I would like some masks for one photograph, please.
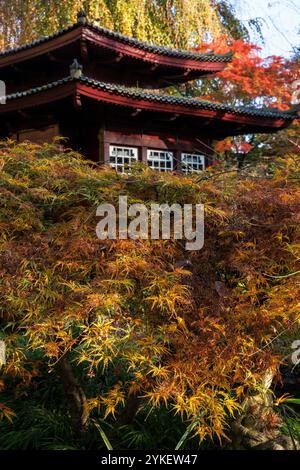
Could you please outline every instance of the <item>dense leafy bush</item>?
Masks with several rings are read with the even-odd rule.
[[[75,153],[62,153],[56,145],[16,144],[7,140],[0,145],[0,227],[0,263],[1,337],[7,344],[7,363],[2,368],[1,388],[3,396],[0,412],[2,420],[1,448],[94,448],[102,445],[103,430],[114,446],[146,448],[149,431],[157,448],[175,446],[189,424],[194,444],[209,437],[220,439],[229,434],[229,424],[236,416],[245,397],[259,390],[266,373],[271,371],[277,380],[281,358],[289,354],[291,341],[299,335],[299,282],[297,276],[299,253],[299,160],[292,156],[239,173],[220,167],[192,177],[156,173],[139,166],[127,177],[91,164]],[[127,195],[129,202],[205,203],[205,247],[197,252],[185,252],[182,242],[174,240],[98,240],[95,233],[97,205],[103,202],[117,203],[118,195]],[[44,435],[36,444],[31,435],[36,430]]]

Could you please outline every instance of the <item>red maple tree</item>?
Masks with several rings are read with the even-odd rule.
[[[297,65],[294,61],[286,59],[282,57],[274,55],[264,58],[261,55],[261,48],[257,45],[247,42],[241,39],[235,40],[224,36],[216,42],[202,44],[195,49],[200,52],[207,52],[213,50],[219,54],[225,53],[231,51],[233,55],[232,61],[222,72],[218,73],[216,78],[218,86],[213,85],[207,97],[224,102],[228,101],[241,104],[254,104],[287,109],[290,107],[291,97],[293,90],[291,86],[294,81],[300,77]]]
[[[293,90],[292,84],[300,77],[298,61],[274,55],[264,58],[261,54],[262,49],[257,44],[249,43],[242,39],[229,39],[226,35],[216,41],[211,43],[203,43],[194,50],[201,52],[208,52],[212,51],[221,54],[231,51],[233,55],[232,62],[212,80],[210,79],[203,83],[201,91],[201,98],[203,98],[239,106],[258,106],[276,107],[283,110],[290,109]],[[254,145],[246,137],[228,138],[216,144],[214,149],[219,153],[230,152],[248,154]]]

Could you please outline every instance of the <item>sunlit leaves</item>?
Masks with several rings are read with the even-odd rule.
[[[2,403],[0,403],[0,421],[4,419],[6,419],[12,423],[13,419],[13,418],[15,415],[14,411],[12,410],[4,404]]]
[[[297,335],[300,320],[299,295],[299,235],[297,227],[300,196],[297,179],[297,156],[277,161],[273,178],[266,177],[259,167],[254,175],[240,177],[234,171],[215,178],[216,170],[212,169],[197,178],[164,175],[141,169],[130,176],[131,182],[107,169],[93,169],[76,154],[60,153],[55,145],[36,146],[9,142],[0,144],[1,162],[0,182],[4,197],[0,209],[0,223],[7,228],[0,233],[0,312],[3,329],[0,337],[6,341],[7,363],[1,370],[4,388],[6,380],[18,382],[18,390],[26,390],[46,373],[56,374],[58,361],[68,355],[87,392],[86,417],[96,412],[108,419],[118,416],[130,397],[137,397],[140,407],[151,410],[163,405],[189,423],[196,423],[193,432],[201,439],[215,436],[223,440],[229,420],[239,412],[239,403],[246,394],[257,389],[266,370],[277,367],[281,357],[289,353],[289,338]],[[121,192],[131,200],[187,203],[206,202],[205,245],[201,251],[187,253],[176,240],[98,240],[95,233],[97,201],[114,202]],[[31,229],[24,223],[16,229],[16,221],[30,221]]]
[[[209,0],[150,0],[99,0],[65,0],[61,2],[50,0],[46,3],[40,0],[33,3],[29,0],[12,0],[9,5],[2,1],[0,5],[0,21],[3,26],[0,30],[0,49],[31,41],[41,36],[48,35],[71,24],[76,21],[78,11],[84,8],[90,20],[99,25],[142,40],[163,44],[175,47],[192,47],[198,39],[206,39],[210,37],[217,37],[223,29],[220,19],[219,13],[216,9],[213,1]]]
[[[125,406],[125,394],[123,390],[122,389],[122,383],[119,383],[112,387],[106,396],[102,398],[102,401],[105,407],[105,412],[104,419],[111,414],[114,418],[117,410],[118,406]]]

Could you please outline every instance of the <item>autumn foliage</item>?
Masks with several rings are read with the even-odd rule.
[[[264,58],[261,54],[262,48],[255,44],[248,42],[243,39],[232,39],[227,36],[223,36],[214,42],[210,43],[202,43],[195,49],[200,52],[207,52],[212,50],[217,53],[221,54],[231,51],[233,54],[232,61],[223,71],[218,73],[218,87],[210,92],[210,98],[217,99],[223,102],[230,100],[234,104],[246,104],[247,100],[250,104],[254,100],[256,105],[260,105],[272,107],[275,106],[281,109],[286,109],[290,107],[291,97],[293,90],[291,86],[294,80],[299,79],[299,69],[294,61],[275,55]]]
[[[0,1],[0,50],[30,42],[42,36],[46,36],[68,26],[77,21],[77,13],[83,9],[87,13],[89,20],[103,27],[146,41],[177,47],[188,48],[194,45],[195,34],[200,38],[204,38],[209,34],[216,38],[224,28],[221,22],[221,15],[216,8],[217,2],[213,0],[87,0],[66,0],[62,2],[57,0],[11,0],[10,2]]]
[[[272,370],[279,381],[278,367],[299,329],[299,281],[297,277],[299,254],[299,172],[296,158],[291,155],[277,161],[276,166],[261,165],[249,174],[222,171],[220,167],[192,177],[156,173],[147,168],[137,167],[131,175],[122,176],[109,169],[92,166],[74,152],[62,153],[56,145],[17,144],[9,141],[1,143],[0,154],[1,228],[0,255],[1,337],[7,344],[7,363],[1,370],[4,399],[0,409],[0,416],[14,421],[13,399],[38,393],[37,384],[52,377],[57,381],[55,387],[67,384],[71,374],[81,394],[70,410],[76,429],[90,427],[99,419],[118,424],[132,421],[135,416],[151,415],[164,408],[187,424],[193,423],[193,432],[201,439],[228,436],[230,420],[237,415],[243,398],[259,388],[266,372]],[[205,247],[199,252],[186,252],[181,242],[173,240],[98,240],[95,233],[97,205],[103,202],[117,203],[118,195],[128,195],[129,202],[205,203]]]
[[[291,108],[293,89],[293,83],[300,78],[298,58],[288,59],[275,55],[267,57],[262,57],[262,48],[256,44],[250,43],[242,38],[234,39],[225,35],[210,43],[201,43],[195,50],[201,52],[208,52],[213,51],[220,54],[229,52],[233,53],[232,61],[222,72],[218,73],[215,79],[207,79],[196,93],[203,98],[238,106],[259,107],[263,106],[285,110]],[[282,143],[285,150],[289,149],[293,152],[299,153],[299,147],[293,134],[299,134],[296,124],[282,132],[280,136],[251,136],[229,137],[223,141],[217,142],[215,147],[216,151],[222,154],[231,152],[245,154],[259,146],[263,147],[264,151],[273,150],[276,154]]]

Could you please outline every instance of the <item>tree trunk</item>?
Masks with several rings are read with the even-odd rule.
[[[118,425],[127,425],[132,423],[138,411],[140,405],[140,401],[141,401],[136,394],[133,394],[128,397],[127,402],[125,407],[120,413],[117,421]]]
[[[273,396],[270,390],[271,383],[274,375],[269,371],[264,381],[262,389],[263,391],[245,399],[242,405],[242,413],[231,423],[231,438],[232,442],[231,447],[235,450],[300,450],[300,445],[292,437],[283,435],[280,428],[282,424],[282,417],[274,410],[273,403]]]
[[[78,383],[75,377],[70,363],[67,356],[63,356],[58,363],[59,371],[65,393],[70,405],[70,411],[74,432],[76,435],[80,435],[84,433],[86,427],[87,421],[87,417],[84,412],[84,405],[86,402],[86,397],[82,389]]]

